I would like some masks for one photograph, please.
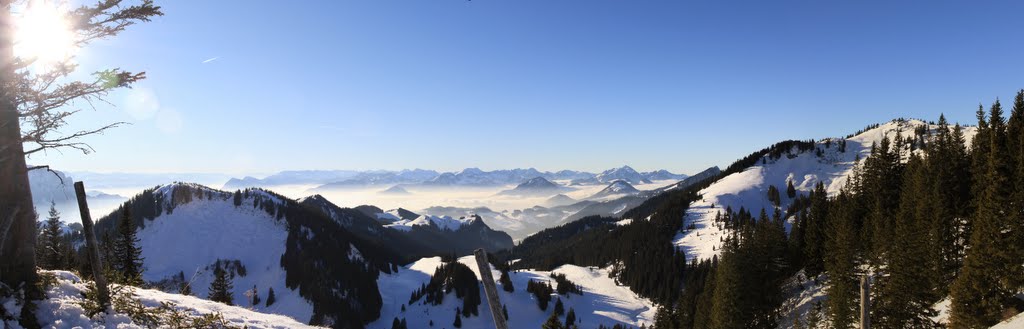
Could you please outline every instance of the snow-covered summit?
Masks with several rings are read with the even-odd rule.
[[[650,179],[645,178],[644,175],[638,172],[629,166],[622,166],[624,167],[609,169],[597,175],[596,178],[600,183],[610,183],[616,180],[624,180],[632,184],[644,184],[651,183]]]
[[[614,180],[606,187],[600,191],[591,196],[590,199],[598,199],[605,198],[611,196],[617,196],[635,194],[641,192],[637,189],[626,180]]]
[[[512,189],[499,192],[499,195],[522,196],[547,196],[569,190],[568,188],[552,182],[543,177],[534,177],[518,185]]]

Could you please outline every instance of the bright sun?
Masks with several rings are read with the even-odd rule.
[[[16,14],[15,49],[15,55],[24,59],[36,58],[34,65],[46,67],[60,62],[73,55],[76,50],[75,43],[75,37],[66,18],[66,10],[57,1],[37,0],[31,0],[29,4]]]

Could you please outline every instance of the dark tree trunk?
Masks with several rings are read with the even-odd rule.
[[[15,86],[12,24],[9,0],[0,0],[0,261],[0,282],[12,289],[25,289],[27,296],[33,299],[38,298],[38,293],[33,289],[36,278],[35,267],[35,250],[36,230],[35,215],[21,136],[19,117],[14,98],[15,94]]]

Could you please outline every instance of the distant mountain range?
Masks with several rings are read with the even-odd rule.
[[[549,181],[565,181],[572,185],[596,185],[607,184],[615,180],[624,180],[632,184],[646,184],[656,181],[679,180],[686,179],[687,175],[670,173],[667,169],[641,173],[628,166],[624,166],[597,173],[568,170],[554,172],[540,171],[534,168],[485,171],[478,168],[469,168],[456,172],[439,172],[431,170],[418,169],[395,171],[376,170],[371,171],[329,170],[285,171],[262,178],[249,177],[229,179],[222,187],[228,190],[241,189],[251,187],[270,187],[286,185],[318,185],[310,191],[315,192],[371,186],[417,185],[438,187],[453,186],[499,186],[520,184],[539,177]]]

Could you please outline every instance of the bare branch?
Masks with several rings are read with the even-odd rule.
[[[37,166],[30,166],[26,169],[29,171],[40,169],[44,169],[56,176],[62,185],[66,184],[65,183],[62,176],[56,171],[52,170],[49,165],[41,165]]]

